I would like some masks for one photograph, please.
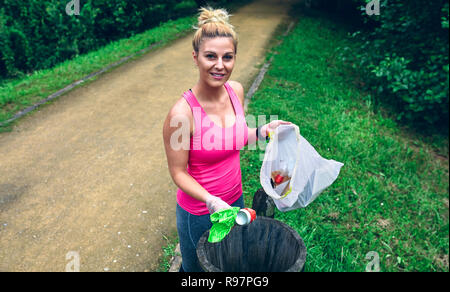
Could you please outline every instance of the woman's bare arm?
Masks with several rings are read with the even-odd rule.
[[[163,128],[163,135],[165,150],[167,158],[169,171],[174,182],[183,192],[200,201],[205,202],[210,195],[187,171],[187,167],[189,155],[189,148],[190,138],[193,128],[193,121],[192,112],[188,104],[184,99],[180,99],[170,111],[165,121]]]

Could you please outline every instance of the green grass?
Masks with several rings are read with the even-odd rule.
[[[176,246],[178,242],[178,238],[177,234],[174,233],[174,234],[169,237],[171,238],[167,238],[164,234],[163,237],[166,241],[166,245],[162,246],[163,255],[162,256],[159,260],[159,264],[157,270],[156,268],[156,272],[168,272],[170,268],[171,262],[174,256],[181,256],[180,254],[175,252]]]
[[[158,43],[153,49],[161,47],[178,38],[182,35],[193,31],[192,26],[196,21],[196,16],[190,16],[166,22],[157,27],[131,37],[112,42],[98,50],[82,55],[66,61],[50,69],[36,71],[29,75],[13,80],[5,80],[0,83],[0,122],[7,120],[12,117],[15,113],[45,98],[51,94],[80,79],[89,74],[100,70],[105,67],[125,57],[136,53],[143,49],[148,47],[153,44]],[[7,126],[0,127],[0,131],[8,131],[12,128]]]
[[[369,95],[359,90],[356,84],[357,72],[339,60],[337,48],[356,46],[348,41],[345,26],[323,17],[311,17],[301,14],[295,28],[278,48],[273,62],[260,87],[249,105],[248,115],[278,115],[279,119],[288,120],[298,125],[301,133],[323,157],[345,163],[337,180],[312,203],[305,208],[283,213],[277,211],[276,218],[292,226],[304,240],[308,253],[305,271],[364,271],[371,260],[364,258],[369,251],[376,251],[380,256],[380,271],[448,271],[449,239],[449,214],[448,137],[438,137],[439,143],[430,143],[430,139],[407,131],[381,110],[375,112]],[[241,152],[241,164],[243,176],[243,186],[246,205],[251,206],[252,196],[259,187],[260,151],[252,151],[247,149]]]

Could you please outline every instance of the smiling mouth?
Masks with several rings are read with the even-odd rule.
[[[226,74],[216,73],[210,73],[213,77],[218,78],[223,78],[225,75]]]

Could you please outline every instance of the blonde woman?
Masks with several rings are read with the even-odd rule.
[[[213,9],[209,7],[200,9],[197,28],[193,41],[193,60],[199,71],[199,81],[179,99],[169,112],[163,128],[163,134],[169,170],[174,183],[179,187],[177,194],[177,227],[182,257],[182,266],[180,270],[190,272],[201,271],[196,254],[196,245],[202,234],[212,226],[209,215],[213,213],[231,206],[244,207],[239,152],[247,143],[266,138],[268,132],[272,131],[281,124],[289,123],[277,120],[256,128],[248,128],[245,120],[243,107],[244,101],[244,90],[239,82],[229,80],[236,61],[238,39],[233,27],[229,22],[229,15],[225,9]]]

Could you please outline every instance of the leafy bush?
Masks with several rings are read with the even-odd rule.
[[[118,0],[80,0],[80,15],[67,15],[65,6],[71,1],[51,0],[32,0],[28,1],[0,0],[0,78],[10,78],[39,69],[49,68],[65,60],[98,48],[114,40],[127,37],[154,27],[167,20],[194,13],[198,7],[194,0],[138,0],[134,1]]]
[[[397,110],[399,120],[404,120],[421,126],[442,125],[448,130],[449,82],[449,27],[448,23],[449,15],[449,5],[448,0],[421,1],[417,0],[406,1],[396,0],[380,0],[380,15],[367,15],[365,10],[366,4],[370,0],[339,0],[352,5],[354,11],[360,11],[358,18],[360,25],[352,35],[357,44],[363,44],[362,46],[349,49],[338,48],[342,58],[350,62],[354,68],[359,70],[364,79],[365,89],[371,91],[378,101],[393,105]],[[330,1],[320,0],[323,7]],[[335,9],[336,14],[343,12]]]

